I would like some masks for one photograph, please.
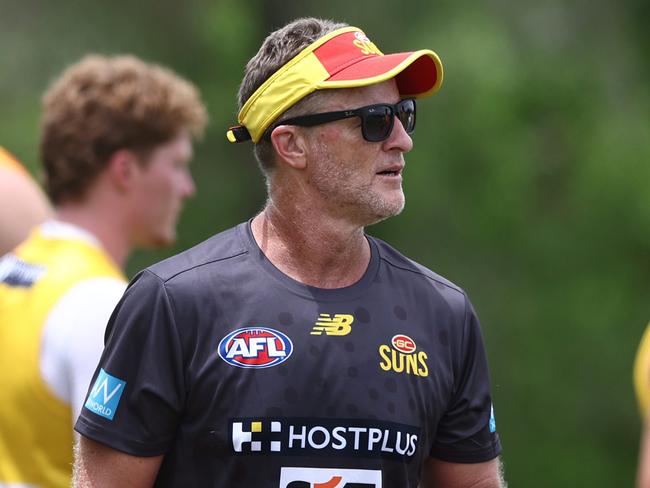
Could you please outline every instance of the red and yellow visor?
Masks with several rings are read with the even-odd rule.
[[[359,87],[375,84],[395,77],[400,95],[404,98],[421,98],[431,95],[440,88],[443,78],[442,64],[436,53],[427,49],[409,52],[384,55],[367,37],[361,30],[355,27],[346,27],[332,32],[314,42],[285,64],[260,86],[247,101],[238,114],[239,125],[229,128],[226,135],[230,142],[259,141],[265,131],[279,116],[296,103],[316,90]]]

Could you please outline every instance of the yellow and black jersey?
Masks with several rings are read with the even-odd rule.
[[[122,273],[102,249],[82,239],[52,237],[44,233],[40,225],[15,251],[0,258],[0,386],[2,393],[0,404],[0,486],[11,485],[47,487],[69,487],[71,481],[72,451],[73,439],[71,406],[56,396],[43,377],[40,365],[44,326],[51,312],[61,298],[76,284],[95,277],[113,277],[123,279]],[[84,303],[80,307],[93,305]]]

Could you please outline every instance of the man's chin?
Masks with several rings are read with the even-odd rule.
[[[381,209],[382,213],[382,220],[399,215],[403,210],[405,206],[405,199],[402,195],[402,198],[395,199],[394,201],[385,202]]]
[[[149,237],[142,247],[145,247],[151,249],[163,249],[171,246],[176,243],[176,233],[172,232],[173,233],[166,233],[154,234]]]
[[[386,203],[379,208],[375,208],[374,215],[369,216],[368,222],[364,225],[370,225],[378,223],[392,217],[399,215],[403,211],[404,207],[404,201],[397,203],[392,204]]]
[[[177,240],[175,235],[171,236],[166,236],[158,240],[156,244],[158,248],[164,248],[169,247],[175,244]]]

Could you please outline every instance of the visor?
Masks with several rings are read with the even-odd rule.
[[[299,101],[316,90],[359,87],[375,84],[395,78],[401,98],[421,98],[431,95],[440,88],[443,78],[442,64],[437,54],[430,50],[423,50],[385,55],[357,27],[346,27],[332,32],[314,42],[285,64],[260,86],[247,101],[238,114],[239,125],[229,128],[226,136],[230,142],[259,141],[266,129],[284,112]]]

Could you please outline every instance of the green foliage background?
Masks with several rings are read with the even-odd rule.
[[[172,250],[136,253],[129,262],[128,274],[252,216],[264,204],[264,186],[248,147],[231,145],[225,141],[225,128],[235,120],[235,95],[246,63],[268,32],[301,15],[329,17],[362,27],[384,52],[429,47],[439,53],[445,65],[445,84],[439,94],[420,103],[414,150],[408,155],[405,179],[407,207],[403,215],[369,229],[412,257],[467,289],[480,315],[491,364],[498,427],[502,438],[507,478],[513,487],[631,486],[636,465],[639,422],[632,391],[631,371],[636,345],[650,315],[647,298],[650,294],[650,192],[650,114],[650,3],[640,0],[514,1],[454,2],[449,0],[373,1],[186,0],[92,1],[0,0],[0,141],[38,174],[37,146],[40,94],[63,68],[88,52],[129,53],[170,66],[199,85],[212,119],[205,138],[197,147],[193,169],[199,193],[187,206],[180,225],[180,240]]]

